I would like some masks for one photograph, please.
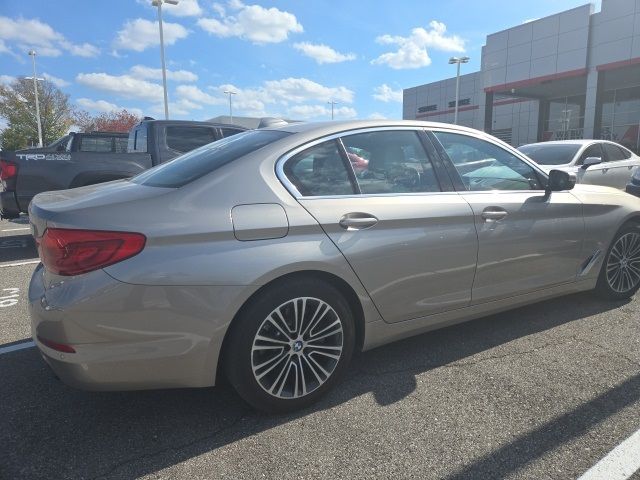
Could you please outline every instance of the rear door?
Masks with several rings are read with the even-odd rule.
[[[584,228],[581,203],[569,192],[553,192],[550,196],[545,195],[544,186],[545,177],[531,165],[502,146],[489,139],[443,129],[432,131],[442,147],[443,155],[447,156],[459,176],[461,195],[472,208],[479,242],[477,267],[472,294],[474,304],[505,298],[560,284],[574,281],[583,256],[582,247]]]
[[[471,208],[452,188],[450,182],[439,170],[441,163],[433,163],[435,151],[429,152],[429,142],[423,132],[410,129],[375,129],[349,133],[315,142],[295,151],[285,162],[282,172],[295,190],[298,200],[317,220],[356,272],[386,322],[399,322],[469,305],[471,298],[471,289],[476,264],[477,240]]]

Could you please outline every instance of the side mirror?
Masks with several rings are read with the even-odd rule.
[[[571,190],[575,186],[576,180],[576,176],[561,170],[550,170],[548,178],[548,183],[546,189],[547,195],[553,191],[558,191]]]
[[[59,152],[65,151],[65,145],[63,144],[56,146],[56,151]]]
[[[580,168],[584,170],[585,170],[590,166],[596,165],[602,163],[602,158],[600,157],[587,157],[583,162]]]

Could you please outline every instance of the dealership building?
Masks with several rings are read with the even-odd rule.
[[[616,141],[636,152],[640,152],[640,0],[602,0],[600,12],[596,12],[592,3],[488,35],[482,49],[481,70],[460,76],[458,123],[491,133],[515,146],[538,141],[583,138],[601,138]],[[454,119],[456,76],[447,79],[403,90],[403,118],[453,123]]]

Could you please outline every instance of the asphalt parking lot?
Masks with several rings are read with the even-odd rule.
[[[358,478],[477,479],[498,478],[561,479],[578,478],[640,428],[640,301],[605,303],[587,294],[569,296],[437,331],[364,353],[355,360],[345,381],[316,407],[288,416],[267,416],[248,409],[226,384],[211,389],[105,393],[75,391],[54,378],[33,347],[23,348],[30,339],[26,300],[28,282],[38,257],[25,219],[0,223],[0,479],[198,478]],[[592,478],[632,478],[605,471],[606,476]]]

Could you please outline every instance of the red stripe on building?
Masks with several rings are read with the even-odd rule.
[[[456,112],[454,108],[451,109],[443,111],[423,113],[419,114],[416,115],[416,118],[422,118],[441,115],[447,114]],[[460,107],[458,108],[458,112],[473,110],[479,109],[479,106],[475,105],[473,106],[466,106]]]
[[[588,68],[583,68],[554,74],[542,76],[520,81],[491,86],[484,88],[485,92],[492,92],[510,90],[512,89],[535,85],[545,82],[567,78],[569,78],[586,75],[588,71]]]
[[[636,65],[640,64],[640,57],[632,58],[632,59],[614,62],[609,63],[596,66],[596,71],[604,71],[616,69],[628,66]]]

